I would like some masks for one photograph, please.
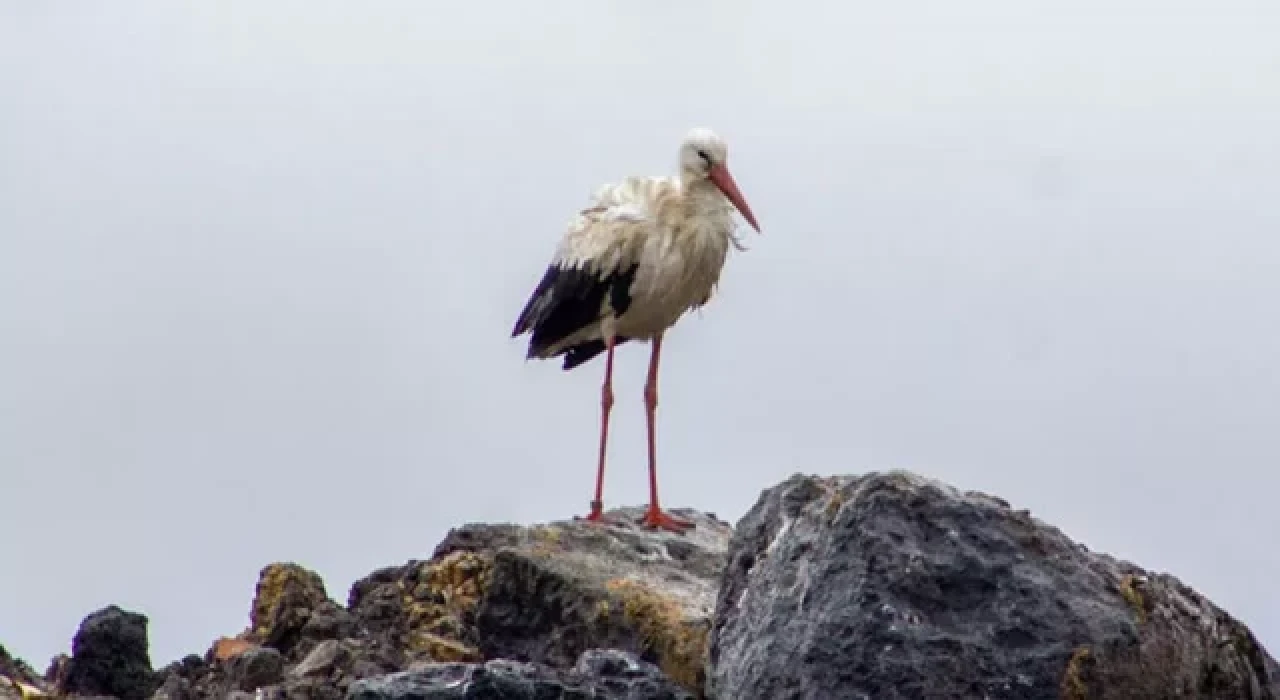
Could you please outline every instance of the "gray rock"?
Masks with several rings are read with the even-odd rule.
[[[693,696],[663,675],[660,670],[630,654],[613,650],[587,651],[572,670],[556,670],[541,664],[496,660],[482,664],[450,663],[425,664],[412,670],[359,681],[351,685],[347,696],[348,700],[479,700],[497,698],[508,700],[691,700]]]
[[[151,666],[148,648],[148,618],[142,614],[125,611],[113,605],[88,615],[83,621],[73,639],[71,657],[66,667],[61,689],[65,694],[113,696],[122,700],[143,700],[149,697],[156,686],[156,679]]]
[[[8,653],[4,646],[0,644],[0,676],[35,686],[43,681],[35,669],[24,661],[13,657]]]
[[[295,660],[306,654],[311,648],[299,649],[300,643],[307,641],[316,642],[340,634],[349,622],[349,616],[340,611],[340,606],[328,599],[323,581],[318,574],[293,562],[276,562],[263,567],[260,571],[250,618],[254,641],[278,650],[289,659]]]
[[[338,640],[326,640],[318,645],[300,662],[289,672],[291,676],[297,677],[318,676],[327,676],[335,666],[344,664],[350,653]]]
[[[314,608],[302,629],[301,634],[304,639],[320,641],[346,638],[352,634],[354,621],[351,614],[345,608],[331,600],[326,599]]]
[[[411,561],[400,567],[380,570],[353,585],[348,605],[361,629],[387,649],[404,650],[397,671],[419,661],[473,663],[490,659],[518,659],[564,670],[571,669],[586,649],[611,648],[634,652],[692,690],[703,687],[707,637],[722,570],[725,564],[731,528],[711,515],[685,510],[675,511],[697,525],[685,535],[651,531],[636,525],[643,511],[639,508],[620,508],[607,512],[608,525],[569,520],[540,525],[474,524],[451,530],[428,561]]]
[[[175,673],[168,673],[162,676],[163,681],[151,697],[151,700],[192,700],[195,696],[192,690],[191,683],[185,678]]]
[[[735,530],[711,636],[709,685],[712,697],[789,699],[914,698],[1271,698],[1278,697],[1277,667],[1245,626],[1169,575],[1156,575],[1075,544],[1062,533],[995,498],[954,488],[904,472],[820,479],[798,475],[765,492]]]
[[[284,670],[284,658],[280,651],[271,647],[255,647],[244,652],[232,659],[229,665],[228,674],[234,687],[242,691],[251,692],[263,687],[275,684],[282,678]]]

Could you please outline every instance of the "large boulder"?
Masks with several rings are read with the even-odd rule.
[[[425,660],[461,662],[506,659],[542,664],[555,669],[571,669],[586,650],[609,649],[633,652],[691,690],[700,690],[704,683],[707,640],[719,582],[726,560],[730,526],[712,515],[684,510],[674,512],[695,522],[696,528],[683,535],[645,529],[636,524],[643,512],[641,508],[619,508],[607,513],[610,524],[565,521],[533,526],[472,524],[451,531],[427,562],[412,561],[402,567],[382,570],[353,586],[348,608],[376,635],[409,652],[406,662]]]
[[[381,569],[352,585],[346,607],[329,599],[320,576],[295,563],[271,563],[260,572],[247,630],[217,641],[203,656],[190,656],[161,670],[154,700],[199,700],[257,694],[264,698],[338,699],[356,687],[363,697],[481,697],[413,693],[467,678],[474,688],[550,688],[553,697],[616,698],[675,697],[669,689],[683,687],[688,694],[701,692],[705,678],[707,641],[720,578],[727,559],[730,525],[707,514],[678,510],[697,525],[688,535],[650,531],[635,524],[643,510],[623,507],[609,512],[607,525],[572,520],[532,526],[473,524],[450,531],[429,559]]]
[[[717,605],[710,647],[710,691],[717,698],[989,698],[1167,698],[1260,699],[1280,697],[1277,668],[1247,627],[1171,576],[1153,574],[1075,543],[1059,531],[991,496],[964,491],[904,472],[825,478],[797,475],[765,492],[736,528]]]

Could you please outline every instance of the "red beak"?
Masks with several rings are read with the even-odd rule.
[[[749,206],[746,202],[728,169],[723,163],[712,167],[709,174],[711,180],[733,204],[740,213],[755,230],[760,234],[760,228]]]

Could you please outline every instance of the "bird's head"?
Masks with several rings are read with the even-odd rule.
[[[760,233],[759,227],[751,210],[737,186],[727,167],[727,146],[723,139],[709,129],[703,128],[695,128],[688,133],[681,145],[679,153],[679,162],[683,176],[688,181],[709,180],[724,194],[754,229]]]

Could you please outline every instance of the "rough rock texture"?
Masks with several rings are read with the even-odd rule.
[[[485,700],[495,698],[515,700],[690,700],[695,696],[665,676],[655,667],[626,652],[593,650],[585,653],[571,670],[556,670],[544,665],[503,660],[490,661],[486,663],[441,663],[427,664],[413,670],[358,682],[352,686],[348,698],[352,700]]]
[[[70,655],[57,656],[43,678],[0,648],[0,700],[28,700],[48,694],[164,700],[340,700],[344,698],[570,698],[599,700],[853,698],[1065,698],[1069,700],[1120,698],[1280,698],[1280,672],[1246,627],[1170,576],[1153,574],[1074,544],[1060,532],[994,498],[897,472],[856,477],[794,477],[767,491],[735,530],[711,515],[678,510],[698,527],[684,536],[636,527],[640,508],[612,510],[613,524],[470,525],[450,531],[429,558],[378,570],[352,585],[345,605],[330,598],[319,575],[295,563],[274,563],[261,569],[244,630],[152,673],[147,655],[147,618],[111,606],[84,619]]]
[[[93,613],[84,619],[73,639],[71,657],[58,683],[60,690],[65,693],[110,696],[125,700],[144,700],[150,696],[155,686],[148,648],[148,619],[142,614],[125,611],[113,605]]]
[[[697,524],[696,530],[684,536],[649,531],[632,524],[641,514],[640,509],[618,509],[608,514],[614,523],[605,527],[574,521],[527,527],[508,525],[470,525],[451,531],[429,560],[381,570],[352,586],[348,607],[373,635],[406,652],[400,664],[421,660],[468,662],[504,658],[568,670],[587,649],[606,648],[636,652],[690,689],[702,688],[707,634],[731,530],[728,524],[702,513],[677,511]]]
[[[628,697],[647,682],[642,677],[619,691],[604,668],[581,667],[584,659],[610,658],[602,651],[634,653],[689,689],[700,690],[705,678],[706,640],[732,528],[706,514],[677,511],[698,524],[696,530],[684,536],[648,531],[631,523],[641,515],[639,508],[610,511],[614,523],[604,526],[572,521],[527,527],[511,525],[470,525],[451,531],[429,559],[381,569],[352,585],[347,607],[330,600],[320,576],[294,563],[274,563],[261,570],[246,631],[218,641],[201,657],[192,655],[161,670],[155,682],[157,700],[198,700],[261,693],[263,698],[341,698],[355,682],[416,668],[415,676],[395,676],[403,687],[425,687],[429,674],[501,679],[511,687],[563,688],[570,698],[580,685],[588,697]],[[528,663],[497,674],[482,663],[496,658]]]
[[[12,657],[2,645],[0,645],[0,700],[17,700],[23,698],[31,698],[38,697],[48,694],[49,686],[33,668],[22,660]]]
[[[736,528],[712,630],[710,684],[715,698],[824,698],[1168,698],[1259,699],[1280,697],[1277,668],[1246,627],[1171,576],[1153,574],[1071,542],[1064,534],[995,498],[950,487],[903,472],[852,477],[817,478],[798,475],[765,492]]]

